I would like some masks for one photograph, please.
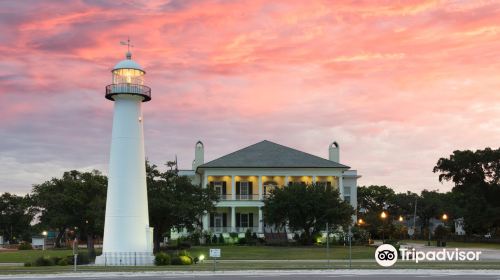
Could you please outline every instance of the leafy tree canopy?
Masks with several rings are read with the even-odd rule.
[[[305,186],[301,184],[293,184],[287,187],[274,189],[264,202],[265,204],[263,209],[266,222],[279,226],[283,226],[288,225],[290,229],[296,231],[303,230],[305,237],[304,241],[309,244],[312,243],[312,237],[317,233],[325,229],[327,222],[333,229],[337,226],[348,226],[352,221],[352,217],[354,210],[350,204],[341,200],[338,190],[330,186],[316,184]]]

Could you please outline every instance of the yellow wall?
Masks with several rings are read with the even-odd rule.
[[[285,176],[262,176],[262,182],[263,184],[268,181],[272,181],[276,182],[278,187],[281,188],[285,185]]]
[[[312,176],[290,176],[289,179],[290,182],[297,183],[305,182],[307,184],[312,184]]]
[[[338,188],[338,181],[339,181],[337,176],[317,176],[317,182],[332,182],[332,186],[336,188]]]
[[[235,178],[236,182],[245,181],[253,182],[252,183],[252,194],[256,195],[259,194],[258,177],[259,176],[235,176]]]
[[[231,176],[208,176],[208,181],[210,185],[210,182],[221,181],[225,181],[226,183],[226,193],[227,195],[231,194],[232,188],[231,180]]]

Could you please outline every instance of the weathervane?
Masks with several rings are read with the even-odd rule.
[[[123,41],[120,41],[120,44],[123,45],[127,45],[127,57],[129,60],[131,56],[130,49],[131,47],[135,47],[131,44],[130,39],[130,37],[128,37],[127,42]]]

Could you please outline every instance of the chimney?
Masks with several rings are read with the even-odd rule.
[[[329,159],[330,161],[339,162],[339,146],[337,142],[335,140],[334,142],[330,144],[329,149]]]
[[[195,158],[193,162],[193,170],[196,170],[196,168],[204,163],[204,146],[202,142],[200,141],[198,141],[195,146]]]

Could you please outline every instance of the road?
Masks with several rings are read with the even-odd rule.
[[[187,280],[191,279],[210,280],[262,280],[266,279],[279,280],[318,280],[347,279],[402,280],[427,278],[428,279],[457,280],[475,279],[500,280],[500,271],[489,270],[477,271],[469,270],[465,271],[449,270],[450,271],[442,270],[437,271],[427,270],[353,270],[333,271],[303,271],[299,272],[283,271],[245,271],[237,272],[213,273],[207,272],[192,274],[194,273],[179,273],[165,272],[143,273],[84,273],[70,274],[48,275],[18,275],[0,276],[0,279],[15,279],[72,280],[78,279],[85,280],[101,279],[112,280],[141,280],[176,279]]]

